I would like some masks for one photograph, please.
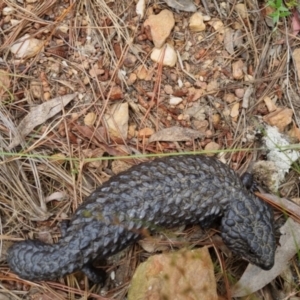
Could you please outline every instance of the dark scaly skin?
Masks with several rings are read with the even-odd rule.
[[[15,243],[8,251],[8,263],[12,271],[24,279],[33,280],[47,280],[59,278],[78,270],[82,270],[94,282],[100,281],[98,274],[91,264],[97,258],[105,258],[118,252],[141,238],[141,229],[158,230],[163,227],[168,228],[185,224],[199,224],[204,228],[211,226],[214,221],[221,218],[221,224],[220,229],[223,240],[232,251],[252,263],[266,270],[270,269],[274,263],[275,241],[274,237],[272,212],[266,203],[260,200],[245,188],[240,179],[233,170],[226,165],[215,159],[199,155],[190,155],[162,158],[135,166],[130,169],[115,176],[94,191],[77,210],[59,242],[53,245],[45,244],[39,241],[31,240]]]

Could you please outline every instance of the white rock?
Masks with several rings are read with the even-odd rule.
[[[114,280],[115,280],[116,275],[114,271],[112,271],[110,275],[111,279]]]
[[[205,15],[203,15],[203,20],[206,21],[210,21],[211,20],[211,16]]]
[[[43,46],[44,42],[42,40],[34,39],[36,38],[31,38],[29,34],[26,34],[18,40],[16,42],[11,48],[11,52],[15,55],[16,58],[20,58],[31,57],[38,53],[41,49]]]
[[[183,87],[183,83],[182,79],[179,78],[178,81],[178,85],[181,89]]]
[[[173,95],[170,99],[169,103],[171,104],[169,105],[174,105],[175,106],[182,102],[184,100],[182,98],[178,97],[173,97]]]
[[[18,25],[21,21],[22,20],[11,19],[10,22],[11,25],[14,26]]]
[[[128,128],[129,112],[128,103],[124,102],[126,103],[116,104],[115,104],[111,106],[111,112],[104,115],[104,120],[108,129],[114,136],[122,138],[126,140],[128,132]]]
[[[3,12],[3,16],[4,14],[5,16],[10,15],[14,13],[14,9],[11,7],[5,7],[2,12]]]
[[[166,46],[160,49],[154,48],[151,54],[151,59],[156,62],[161,62],[162,60],[162,64],[165,66],[167,66],[174,67],[177,62],[177,56],[176,52],[172,46],[168,44],[166,44]],[[164,55],[164,57],[161,56]]]
[[[64,33],[67,33],[68,32],[70,27],[65,24],[58,26],[58,29]]]
[[[138,0],[137,4],[136,5],[136,12],[138,16],[142,19],[144,17],[145,11],[145,0]]]

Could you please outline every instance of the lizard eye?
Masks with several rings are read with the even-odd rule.
[[[250,248],[248,252],[250,253],[248,254],[254,255],[256,253],[251,249]]]

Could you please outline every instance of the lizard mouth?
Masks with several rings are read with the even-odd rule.
[[[267,271],[273,268],[274,265],[273,261],[272,263],[261,265],[260,264],[261,269],[265,270],[266,271]]]

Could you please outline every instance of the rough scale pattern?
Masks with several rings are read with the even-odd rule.
[[[45,244],[39,241],[31,240],[15,243],[8,251],[8,263],[13,272],[25,279],[32,280],[46,280],[55,279],[81,269],[89,278],[95,282],[99,280],[98,274],[91,264],[97,258],[105,258],[123,249],[141,238],[141,228],[147,228],[153,230],[185,224],[199,224],[206,229],[217,219],[221,218],[221,234],[224,241],[233,252],[239,255],[251,263],[257,265],[266,270],[270,269],[274,263],[275,242],[273,228],[273,217],[272,212],[266,204],[246,189],[235,172],[226,165],[215,159],[199,155],[191,155],[162,158],[135,166],[115,176],[94,191],[77,210],[59,242],[53,245]]]

